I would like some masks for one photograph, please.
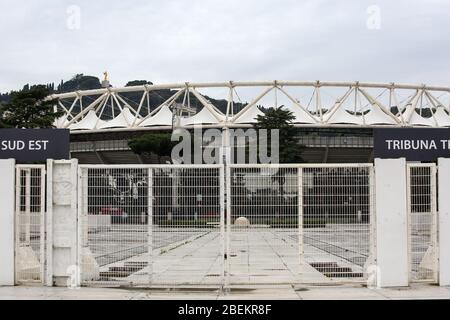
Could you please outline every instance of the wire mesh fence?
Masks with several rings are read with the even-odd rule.
[[[308,167],[302,169],[302,206],[303,226],[302,230],[303,240],[302,278],[305,282],[351,280],[364,280],[367,276],[367,269],[373,261],[374,234],[373,229],[373,167],[369,165],[361,165],[359,166],[340,166]]]
[[[80,172],[81,202],[80,218],[83,223],[81,235],[81,267],[82,283],[87,284],[114,285],[172,285],[195,284],[201,285],[218,284],[223,282],[223,191],[223,175],[221,166],[162,166],[120,167],[95,166],[82,168]]]
[[[420,281],[437,282],[437,221],[436,198],[436,168],[435,164],[407,164],[407,171],[408,203],[408,217],[409,221],[408,232],[410,275],[410,281]]]
[[[298,174],[298,167],[286,167],[280,168],[274,167],[230,166],[228,187],[227,252],[227,277],[230,284],[277,283],[294,283],[298,281],[300,263],[299,240]]]
[[[373,240],[372,219],[373,206],[372,165],[337,166],[325,165],[310,166],[300,165],[287,166],[230,165],[224,173],[224,166],[80,166],[80,220],[82,224],[80,235],[82,284],[117,285],[184,285],[273,284],[307,282],[333,282],[365,279],[367,265],[371,262]]]
[[[153,243],[153,259],[152,282],[158,284],[193,284],[206,285],[223,283],[224,237],[223,183],[223,167],[203,167],[159,168],[153,170],[153,213],[152,239]]]
[[[148,169],[140,168],[103,168],[80,168],[79,186],[81,195],[79,219],[82,225],[80,236],[81,252],[80,262],[82,283],[92,282],[105,285],[112,284],[144,284],[148,282],[146,276],[149,258],[148,231],[148,196],[149,180]],[[130,281],[129,276],[136,273],[140,274]]]
[[[267,166],[231,165],[229,172],[228,206],[227,245],[229,257],[227,262],[229,283],[249,284],[258,283],[284,283],[307,282],[316,283],[357,280],[365,280],[367,276],[367,268],[373,261],[373,174],[371,165],[342,166],[324,165]]]
[[[78,198],[79,222],[78,237],[82,285],[113,286],[117,285],[150,286],[256,284],[331,283],[367,280],[369,266],[376,264],[374,252],[375,241],[373,168],[372,164],[260,165],[224,165],[178,165],[124,166],[92,165],[79,167]],[[45,165],[16,165],[16,283],[44,283],[46,244],[45,219],[46,203]],[[410,281],[436,282],[438,277],[436,183],[436,165],[409,163],[407,167],[408,233]]]
[[[43,283],[44,279],[45,265],[45,179],[45,166],[39,165],[16,165],[16,191],[15,244],[16,248],[15,269],[15,280],[17,284],[26,283]]]

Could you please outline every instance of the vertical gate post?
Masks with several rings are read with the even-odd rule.
[[[219,203],[220,211],[219,209],[220,215],[220,221],[219,219],[220,227],[220,240],[221,250],[220,254],[221,254],[220,260],[222,265],[221,276],[222,280],[222,284],[225,285],[225,257],[226,251],[225,246],[225,215],[224,217],[225,211],[225,175],[224,166],[222,165],[219,170],[219,185],[220,191],[219,189],[220,197]]]
[[[14,285],[15,264],[14,259],[14,228],[15,196],[15,159],[7,159],[5,160],[0,160],[0,175],[1,179],[0,188],[0,202],[1,206],[0,223],[0,256],[2,260],[0,271],[0,285]]]
[[[225,175],[226,175],[225,179],[226,183],[225,182],[226,202],[226,214],[225,225],[226,223],[225,230],[225,251],[226,249],[225,255],[224,268],[225,278],[224,285],[225,287],[229,286],[230,282],[230,270],[231,240],[231,183],[231,169],[229,165],[226,165],[225,170]]]
[[[298,203],[298,239],[299,261],[299,275],[301,275],[303,271],[304,261],[304,250],[303,227],[303,168],[299,166],[298,170],[297,181]]]
[[[439,158],[438,163],[438,231],[439,237],[438,241],[439,245],[439,282],[440,286],[450,286],[450,210],[449,192],[450,188],[450,159]]]
[[[78,164],[78,160],[75,159],[71,160],[47,160],[47,234],[47,285],[66,286],[70,285],[74,286],[78,285],[80,281],[79,268],[77,265],[77,239],[78,223],[77,219],[78,213],[77,209],[78,195],[78,178],[77,174]]]
[[[378,269],[377,276],[377,287],[409,286],[408,242],[407,191],[406,162],[404,158],[402,159],[375,159],[375,179],[376,219],[377,265]]]
[[[147,209],[147,225],[148,231],[147,229],[148,243],[148,279],[150,286],[153,282],[153,265],[154,261],[153,252],[153,197],[153,169],[148,167],[148,180],[147,199],[148,197],[147,204],[148,208]]]

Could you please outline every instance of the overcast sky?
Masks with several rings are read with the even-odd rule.
[[[196,81],[255,80],[353,80],[383,82],[399,82],[450,85],[450,0],[353,1],[285,0],[202,0],[82,1],[36,0],[30,1],[0,0],[0,93],[19,88],[26,83],[58,82],[62,79],[67,80],[78,72],[102,77],[103,70],[108,70],[112,85],[120,86],[133,79],[146,79],[156,83]]]

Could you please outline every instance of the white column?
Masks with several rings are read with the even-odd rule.
[[[377,287],[388,287],[409,286],[408,240],[407,194],[406,173],[406,163],[405,159],[375,159],[375,184],[376,230],[377,276]]]
[[[438,223],[439,237],[438,241],[439,253],[439,284],[442,286],[450,286],[450,202],[449,198],[450,182],[450,159],[438,158],[438,165]]]
[[[48,268],[47,277],[47,285],[65,286],[72,284],[68,280],[80,281],[76,278],[77,268],[77,201],[78,201],[77,190],[78,179],[77,174],[78,163],[76,159],[74,160],[49,160],[47,163],[48,180],[47,195],[47,207],[48,211],[47,216],[48,219],[47,230],[48,235],[47,246],[49,248],[47,258]]]
[[[15,201],[15,159],[8,159],[4,160],[0,159],[0,175],[1,179],[0,186],[0,202],[1,206],[0,211],[0,255],[1,259],[0,276],[0,286],[7,285],[14,285],[15,264],[14,259],[14,223]]]

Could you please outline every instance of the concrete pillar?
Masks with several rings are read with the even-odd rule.
[[[450,286],[450,202],[449,198],[450,182],[450,159],[438,158],[438,227],[439,233],[438,244],[439,252],[439,284],[442,286]]]
[[[406,163],[405,159],[375,159],[375,187],[376,227],[377,281],[377,287],[388,287],[409,286],[408,242],[407,192]]]
[[[0,211],[0,255],[1,259],[0,276],[0,286],[9,285],[14,285],[15,279],[14,244],[14,223],[15,201],[15,159],[0,159],[0,175],[1,179],[0,186],[0,202],[1,206]]]
[[[47,167],[47,251],[47,285],[65,286],[69,285],[73,285],[72,281],[78,281],[77,252],[77,204],[78,200],[77,193],[77,174],[78,162],[76,158],[73,160],[47,160]]]

